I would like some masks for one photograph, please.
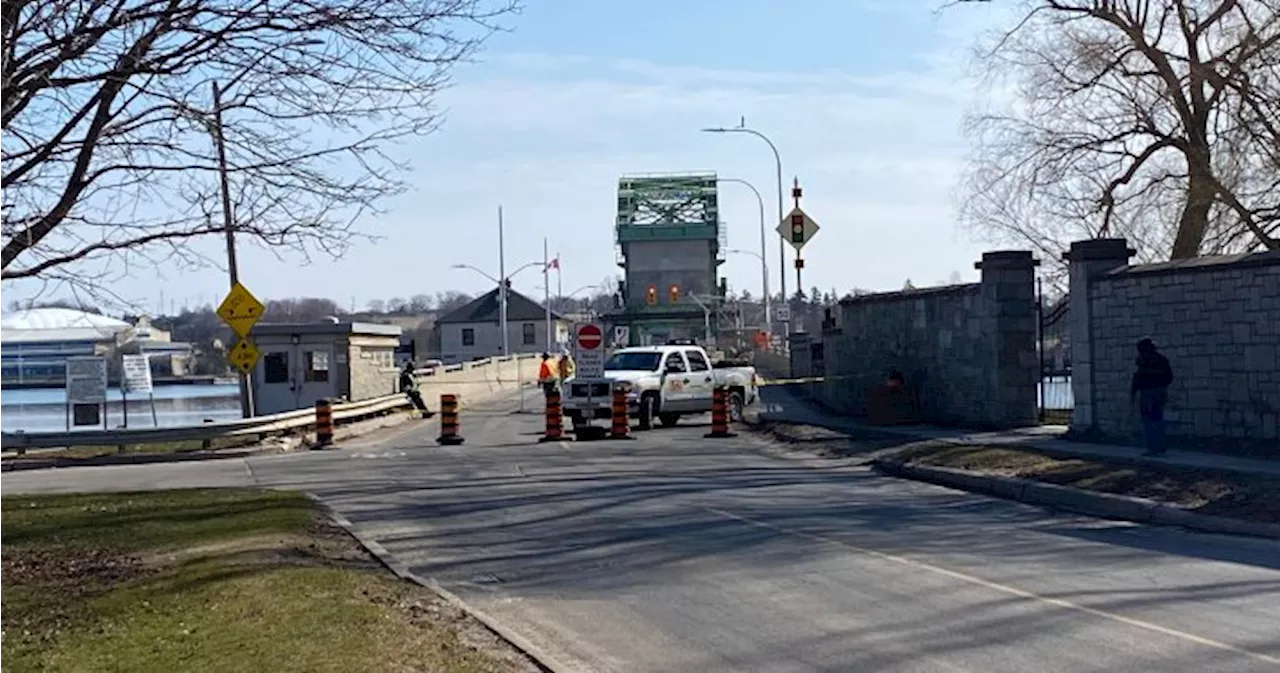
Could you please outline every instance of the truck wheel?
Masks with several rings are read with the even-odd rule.
[[[637,430],[651,430],[654,418],[657,414],[657,395],[647,394],[640,399],[638,426]]]
[[[673,427],[679,422],[680,414],[670,413],[659,414],[659,421],[663,427]]]
[[[743,393],[739,391],[734,391],[730,393],[728,401],[728,408],[730,420],[734,422],[742,422],[744,407]]]

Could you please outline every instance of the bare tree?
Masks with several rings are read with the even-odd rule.
[[[385,152],[393,141],[434,131],[439,121],[433,102],[455,65],[473,55],[504,14],[515,10],[518,0],[14,0],[3,3],[3,278],[82,279],[86,269],[119,268],[137,258],[205,264],[190,242],[221,230],[216,157],[210,135],[215,112],[221,112],[237,231],[269,249],[338,254],[358,235],[353,220],[402,190],[405,165]],[[224,88],[220,110],[214,110],[212,83]]]
[[[1003,239],[1029,244],[1052,258],[1072,239],[1119,234],[1131,238],[1146,259],[1280,247],[1280,0],[1024,0],[1025,11],[1016,27],[980,47],[978,56],[999,93],[1008,95],[1008,104],[971,114],[967,127],[976,144],[965,188],[964,219],[971,225]]]
[[[381,299],[373,299],[368,302],[366,306],[369,312],[377,314],[385,313],[386,309],[386,302]]]

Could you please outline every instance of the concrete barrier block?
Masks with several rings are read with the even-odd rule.
[[[1150,522],[1157,504],[1149,500],[1083,490],[1059,485],[1030,482],[1023,491],[1021,500],[1028,503],[1108,518],[1142,522]]]
[[[950,487],[1010,499],[1019,499],[1026,485],[1026,481],[997,475],[990,475],[952,468],[916,465],[908,465],[905,471],[912,477]]]
[[[1208,532],[1244,535],[1280,539],[1280,524],[1246,521],[1217,516],[1199,514],[1182,508],[1170,505],[1158,505],[1153,509],[1151,522],[1155,524],[1177,526]]]

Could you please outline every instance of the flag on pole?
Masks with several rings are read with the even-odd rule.
[[[558,270],[560,269],[560,261],[557,255],[557,257],[548,262],[544,271],[549,271],[553,269]]]

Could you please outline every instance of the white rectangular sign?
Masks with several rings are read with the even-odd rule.
[[[773,307],[774,319],[780,322],[789,322],[791,319],[791,311],[789,306],[782,305],[782,306]]]
[[[574,376],[584,378],[602,378],[604,374],[605,348],[603,327],[597,323],[580,323],[573,326],[573,354],[576,367]]]
[[[66,358],[66,394],[68,404],[102,404],[106,402],[107,380],[106,358],[95,356],[80,356]]]
[[[153,383],[148,355],[122,355],[123,386],[125,391],[129,393],[150,394],[153,389]]]
[[[629,345],[630,326],[619,325],[614,327],[614,343],[622,347]]]

